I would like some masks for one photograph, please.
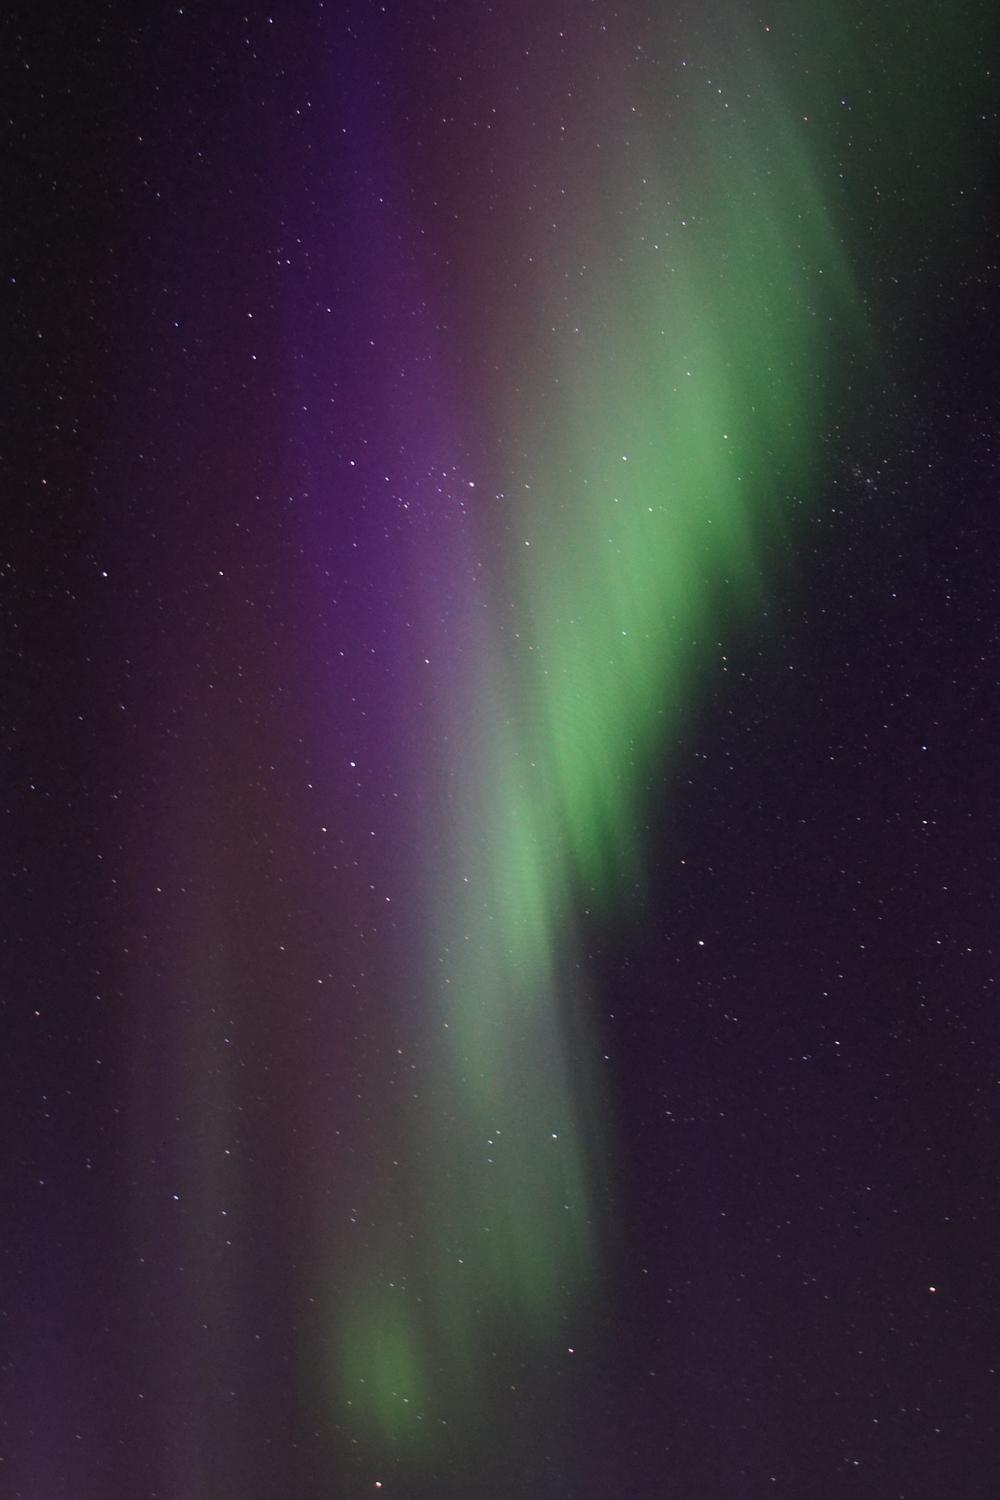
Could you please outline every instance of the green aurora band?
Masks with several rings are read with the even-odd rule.
[[[370,1217],[379,1227],[366,1261],[340,1270],[332,1298],[333,1396],[346,1424],[381,1450],[428,1456],[447,1430],[461,1429],[463,1443],[498,1448],[490,1392],[518,1366],[512,1351],[571,1345],[607,1279],[615,1153],[599,1043],[588,1018],[587,975],[577,926],[581,910],[619,918],[641,901],[644,808],[695,699],[696,674],[721,620],[760,605],[780,547],[819,472],[823,440],[843,398],[844,369],[877,365],[879,347],[849,255],[842,189],[800,112],[782,104],[764,62],[738,124],[717,99],[689,107],[686,156],[699,170],[675,171],[655,137],[608,124],[601,177],[587,185],[599,234],[524,293],[528,317],[542,330],[526,369],[498,334],[496,408],[505,418],[498,442],[511,455],[488,579],[469,589],[464,631],[468,678],[440,695],[441,742],[451,753],[437,769],[435,831],[439,854],[413,877],[435,893],[422,970],[427,1072],[410,1120],[412,1174]]]

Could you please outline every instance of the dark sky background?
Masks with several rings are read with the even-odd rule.
[[[989,5],[741,7],[348,3],[247,10],[222,4],[15,6],[3,20],[4,921],[0,1114],[0,1495],[18,1500],[299,1500],[367,1495],[666,1500],[987,1500],[1000,1494],[998,866],[1000,701],[997,26]],[[806,149],[873,335],[858,345],[818,301],[828,347],[803,419],[807,461],[759,465],[761,589],[749,605],[715,586],[681,711],[667,711],[661,751],[635,773],[641,871],[608,912],[580,891],[576,953],[592,1044],[604,1063],[605,1171],[595,1173],[596,1288],[560,1287],[555,1340],[512,1319],[496,1351],[485,1310],[477,1359],[495,1367],[433,1443],[361,1422],[328,1372],[349,1334],[328,1309],[391,1239],[435,1234],[434,1164],[417,1158],[408,1190],[386,1177],[381,1144],[404,1132],[397,1057],[428,1055],[420,975],[434,881],[456,845],[431,837],[436,708],[413,674],[417,635],[447,662],[439,695],[469,717],[459,576],[468,546],[503,578],[507,512],[487,500],[521,459],[498,390],[559,416],[551,389],[531,387],[550,269],[527,273],[518,256],[542,242],[547,164],[558,160],[559,98],[580,100],[566,178],[580,193],[560,250],[597,261],[604,214],[628,217],[629,179],[613,198],[587,164],[614,150],[614,109],[634,91],[654,160],[710,185],[718,162],[703,105],[682,93],[680,66],[732,85],[736,113],[761,89],[785,120],[816,124]],[[794,200],[774,232],[793,243]]]

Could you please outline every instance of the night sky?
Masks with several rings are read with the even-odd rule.
[[[0,1015],[0,1500],[508,1500],[996,1500],[1000,1493],[1000,1026],[997,1009],[1000,818],[1000,11],[982,3],[509,0],[290,0],[286,6],[43,4],[8,7],[2,26],[3,945]]]

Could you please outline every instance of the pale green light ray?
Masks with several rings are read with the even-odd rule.
[[[693,697],[693,677],[720,612],[751,607],[765,595],[769,543],[794,494],[809,485],[837,358],[867,339],[865,315],[839,244],[834,214],[795,125],[766,107],[748,137],[708,130],[699,144],[712,172],[690,189],[697,210],[665,231],[638,202],[637,179],[656,182],[656,162],[646,155],[608,164],[604,258],[591,255],[593,293],[568,300],[565,278],[553,277],[552,306],[538,322],[556,330],[497,395],[524,454],[524,470],[510,475],[509,549],[494,571],[496,618],[513,618],[517,634],[488,626],[477,599],[464,623],[473,668],[441,742],[464,747],[441,773],[440,819],[447,853],[433,906],[424,971],[432,1057],[415,1112],[420,1207],[386,1259],[413,1267],[410,1287],[389,1296],[382,1285],[340,1324],[339,1398],[366,1407],[372,1428],[396,1433],[408,1419],[399,1406],[444,1407],[459,1421],[488,1397],[497,1327],[543,1341],[598,1282],[607,1208],[601,1201],[601,1132],[590,1122],[607,1118],[578,947],[577,917],[584,906],[610,915],[635,906],[642,873],[642,808],[667,744],[681,731]]]

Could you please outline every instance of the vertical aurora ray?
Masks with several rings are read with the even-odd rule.
[[[643,804],[692,702],[693,679],[714,623],[766,596],[770,539],[810,481],[837,360],[869,344],[866,319],[840,244],[835,211],[798,129],[762,71],[751,123],[738,127],[719,108],[689,107],[689,166],[681,172],[613,98],[589,99],[602,139],[579,143],[569,167],[537,162],[540,202],[522,202],[516,221],[563,211],[564,181],[580,184],[579,233],[535,270],[524,246],[507,252],[527,268],[495,337],[489,404],[495,427],[481,466],[496,476],[495,500],[460,546],[443,543],[458,594],[434,687],[433,732],[422,750],[427,808],[409,878],[426,915],[418,969],[423,1075],[406,1111],[407,1181],[371,1218],[382,1226],[366,1258],[339,1275],[333,1303],[334,1397],[353,1430],[398,1453],[429,1454],[457,1430],[463,1452],[499,1465],[502,1441],[488,1429],[513,1371],[544,1363],[599,1303],[614,1202],[605,1167],[615,1154],[579,925],[585,910],[620,919],[641,900]]]
[[[451,476],[414,560],[405,606],[427,646],[427,681],[411,753],[413,827],[406,864],[412,943],[399,1001],[411,1047],[412,1086],[375,1131],[364,1232],[335,1256],[326,1292],[325,1385],[351,1444],[408,1467],[413,1485],[490,1470],[498,1494],[524,1479],[532,1438],[518,1392],[544,1412],[558,1409],[559,1359],[613,1293],[616,1245],[614,1124],[588,974],[584,924],[627,921],[643,902],[644,827],[698,696],[698,676],[722,627],[765,604],[809,513],[830,435],[845,411],[846,371],[867,379],[882,363],[881,327],[852,254],[848,198],[832,114],[817,128],[795,95],[812,21],[801,40],[792,25],[774,61],[767,26],[736,27],[730,53],[693,31],[685,45],[650,22],[641,45],[670,62],[671,98],[656,67],[635,83],[632,36],[616,57],[596,41],[590,68],[552,48],[523,85],[519,48],[501,44],[517,109],[489,163],[486,206],[434,196],[435,255],[447,268],[434,341],[449,399],[427,404],[423,471]],[[861,60],[830,83],[833,102],[866,77]],[[931,44],[925,36],[900,65],[908,77]]]

